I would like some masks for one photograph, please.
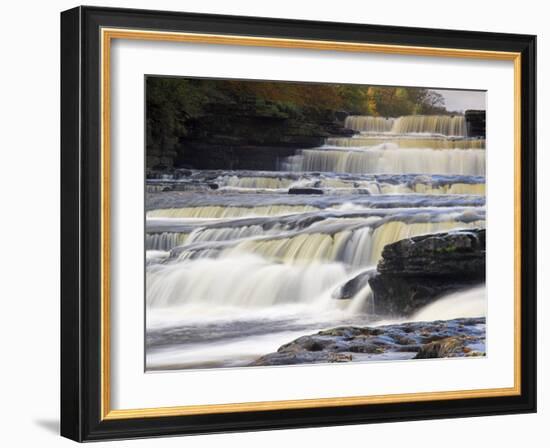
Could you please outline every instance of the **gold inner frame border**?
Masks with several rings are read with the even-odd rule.
[[[276,410],[300,409],[360,405],[397,403],[510,396],[521,395],[521,210],[521,53],[463,49],[313,40],[253,37],[247,36],[152,31],[135,29],[101,28],[101,39],[101,179],[101,337],[100,341],[101,363],[101,407],[101,420],[127,419]],[[514,65],[514,278],[514,386],[505,388],[396,394],[253,402],[127,409],[111,409],[110,326],[110,167],[110,124],[110,59],[111,41],[119,39],[262,47],[369,53],[513,61]]]

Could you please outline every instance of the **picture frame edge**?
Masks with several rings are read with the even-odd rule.
[[[438,30],[329,22],[314,22],[240,16],[232,16],[79,6],[61,13],[61,351],[61,435],[76,441],[153,437],[158,436],[293,428],[381,422],[536,412],[536,92],[536,35],[488,33],[449,30]],[[198,28],[210,22],[210,27],[227,26],[232,30],[243,21],[249,24],[248,30],[267,24],[268,32],[279,26],[282,34],[298,24],[310,24],[316,37],[323,26],[333,29],[332,36],[340,26],[351,36],[375,31],[382,34],[387,30],[394,40],[403,39],[400,34],[409,30],[413,33],[447,35],[443,43],[448,44],[453,35],[472,46],[485,36],[487,46],[508,47],[522,53],[521,80],[521,249],[521,394],[517,396],[417,403],[316,408],[306,410],[272,411],[209,415],[210,424],[201,416],[156,417],[147,419],[102,420],[101,390],[100,309],[101,300],[99,239],[101,231],[100,200],[99,100],[101,96],[98,31],[104,26],[133,20],[139,15],[139,25],[148,22],[156,27],[162,22],[171,24],[179,18],[190,19]],[[109,24],[103,21],[106,16],[110,17]],[[384,413],[375,416],[373,410]]]

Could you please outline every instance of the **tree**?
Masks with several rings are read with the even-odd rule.
[[[217,124],[212,119],[220,110],[244,109],[249,116],[272,118],[280,120],[299,120],[319,127],[334,119],[334,112],[341,111],[351,115],[366,115],[392,117],[414,114],[445,114],[444,99],[440,94],[425,88],[392,87],[346,84],[326,84],[267,81],[226,80],[158,77],[148,77],[146,83],[146,112],[147,154],[156,158],[155,164],[164,158],[173,159],[183,140],[192,137],[199,138],[209,132],[205,127]],[[238,115],[233,129],[222,129],[227,134],[238,132]]]

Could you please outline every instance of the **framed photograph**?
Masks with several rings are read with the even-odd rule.
[[[78,441],[536,412],[536,349],[535,36],[88,7],[79,7],[61,13],[62,324],[61,434]]]

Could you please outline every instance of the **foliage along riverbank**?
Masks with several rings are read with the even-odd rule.
[[[271,169],[277,159],[292,155],[295,149],[320,146],[328,136],[347,136],[354,132],[342,126],[347,115],[395,116],[421,114],[447,114],[441,95],[424,88],[382,87],[377,86],[280,82],[148,77],[146,87],[147,116],[146,120],[147,140],[147,169],[165,170],[173,167],[190,166],[200,169]]]

